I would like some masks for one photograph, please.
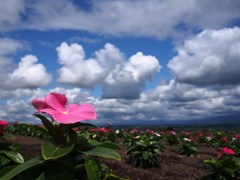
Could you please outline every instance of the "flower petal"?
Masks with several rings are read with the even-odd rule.
[[[38,112],[44,113],[49,115],[53,117],[55,114],[62,114],[62,113],[53,109],[47,108],[46,109],[42,109],[37,111]]]
[[[56,114],[52,114],[53,119],[58,122],[64,124],[72,124],[74,123],[83,121],[85,119],[80,119],[79,117],[72,114],[66,114],[54,113]]]
[[[37,98],[32,100],[32,105],[38,110],[42,109],[42,107],[43,109],[46,104],[45,100],[42,98]]]
[[[45,101],[49,107],[50,106],[52,108],[62,112],[65,111],[66,103],[67,103],[67,99],[65,95],[63,94],[55,93],[51,93],[45,97]]]
[[[69,113],[70,114],[77,116],[82,120],[95,120],[96,118],[96,113],[95,109],[92,105],[88,104],[83,104],[79,106],[75,104],[69,104],[67,110]]]
[[[8,122],[0,120],[0,125],[7,125],[8,123]]]

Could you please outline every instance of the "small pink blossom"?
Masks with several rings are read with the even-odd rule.
[[[101,130],[99,131],[101,131],[105,133],[109,131],[104,127],[103,127],[99,129]]]
[[[18,125],[20,123],[18,121],[14,121],[13,125]]]
[[[225,137],[221,137],[220,140],[227,142],[229,142],[227,138]]]
[[[219,158],[223,155],[222,151],[216,151],[214,155],[214,157]]]
[[[88,131],[96,132],[99,130],[97,129],[91,129]]]
[[[152,134],[155,134],[155,132],[151,130],[147,129],[146,131]]]
[[[88,120],[92,119],[92,120],[96,119],[96,112],[93,106],[89,104],[75,105],[77,104],[69,104],[66,108],[67,99],[65,95],[64,94],[54,93],[50,93],[50,94],[45,97],[46,98],[41,98],[33,99],[32,102],[33,106],[38,110],[36,113],[45,113],[49,115],[56,121],[60,123],[66,124],[70,124],[83,121],[84,120]]]
[[[240,134],[236,134],[235,133],[234,138],[238,138],[236,139],[240,138]]]
[[[131,133],[135,133],[139,130],[136,129],[134,129],[129,132]]]
[[[95,132],[100,131],[105,133],[108,132],[110,132],[104,127],[97,129],[90,129],[90,131]]]
[[[228,148],[224,148],[226,147],[222,148],[222,150],[223,152],[228,154],[232,154],[232,155],[236,153],[232,150]]]
[[[4,133],[3,132],[4,126],[8,125],[8,122],[0,120],[0,134]]]
[[[72,128],[73,130],[77,132],[78,130],[78,128]]]
[[[8,123],[8,122],[0,120],[0,125],[4,126],[9,124]]]
[[[233,155],[236,153],[234,151],[228,148],[224,147],[219,151],[215,152],[214,158],[215,157],[220,158],[221,157],[225,154],[229,154]]]

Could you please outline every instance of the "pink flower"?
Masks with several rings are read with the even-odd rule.
[[[3,132],[3,130],[4,126],[8,125],[8,122],[0,120],[0,134],[4,133]]]
[[[90,131],[95,132],[100,131],[105,133],[108,132],[110,132],[104,127],[97,129],[90,129]]]
[[[8,122],[0,120],[0,125],[4,126],[9,124],[8,123]]]
[[[223,155],[223,152],[221,151],[216,151],[214,155],[214,157],[219,158]]]
[[[224,147],[225,148],[220,149],[225,153],[230,154],[232,154],[232,155],[236,153],[232,150]]]
[[[234,138],[240,138],[240,134],[236,134],[235,133]]]
[[[226,147],[223,148],[219,151],[215,152],[215,153],[214,157],[219,158],[223,156],[225,154],[229,154],[233,155],[236,153],[234,151],[228,148],[224,148]]]
[[[134,133],[139,131],[136,129],[134,129],[130,131],[130,133]]]
[[[227,138],[225,137],[221,137],[220,140],[227,142],[229,142]]]
[[[18,125],[20,123],[18,121],[14,121],[13,125]]]
[[[101,131],[105,133],[108,132],[106,128],[105,127],[101,127],[103,128],[100,128],[100,132]]]
[[[152,134],[155,134],[155,132],[148,129],[145,131],[148,132]]]
[[[78,128],[72,128],[73,130],[77,132],[78,130]]]
[[[94,132],[98,131],[98,129],[90,129],[90,131]]]
[[[41,127],[45,127],[46,126],[42,124],[38,125]]]
[[[40,113],[39,112],[48,114],[49,115],[56,121],[60,123],[66,124],[70,124],[83,121],[84,120],[88,120],[92,119],[92,120],[96,119],[96,114],[95,110],[93,106],[89,104],[75,105],[77,104],[69,104],[66,108],[67,99],[65,95],[64,94],[54,93],[50,93],[50,94],[45,97],[46,98],[41,98],[33,99],[32,102],[33,106],[38,110],[36,113]]]

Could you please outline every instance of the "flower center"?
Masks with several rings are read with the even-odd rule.
[[[66,110],[65,112],[61,112],[64,114],[68,114],[68,112]]]

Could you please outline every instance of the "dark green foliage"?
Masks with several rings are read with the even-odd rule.
[[[207,160],[204,161],[204,163],[209,165],[211,166],[211,170],[206,173],[202,176],[203,179],[208,180],[216,180],[214,179],[221,180],[235,180],[239,179],[240,175],[240,159],[233,156],[226,156],[219,159],[215,158],[211,158]]]
[[[179,153],[183,155],[191,156],[192,157],[198,153],[198,148],[197,150],[196,144],[195,144],[191,142],[185,142],[182,144],[183,145],[179,147]]]
[[[128,148],[126,153],[129,155],[129,162],[132,166],[137,167],[144,168],[148,168],[156,166],[158,166],[157,159],[157,155],[163,154],[162,153],[162,148],[163,146],[159,143],[161,142],[148,138],[140,138],[136,143],[129,147]]]
[[[110,143],[106,143],[90,140],[87,134],[80,134],[72,129],[87,126],[98,128],[94,125],[86,123],[64,124],[58,124],[50,121],[42,115],[36,115],[41,120],[45,127],[30,125],[25,125],[22,127],[26,127],[36,130],[37,133],[43,134],[44,140],[41,150],[43,157],[41,158],[31,159],[19,165],[13,166],[8,166],[0,170],[0,180],[8,180],[12,179],[21,180],[35,179],[42,180],[84,180],[117,179],[119,180],[123,178],[115,176],[108,171],[106,167],[103,167],[95,156],[111,158],[117,160],[121,159],[120,155],[114,149],[121,149],[117,145]],[[11,152],[6,155],[14,158],[14,153]],[[8,163],[5,159],[1,159],[5,166]]]

